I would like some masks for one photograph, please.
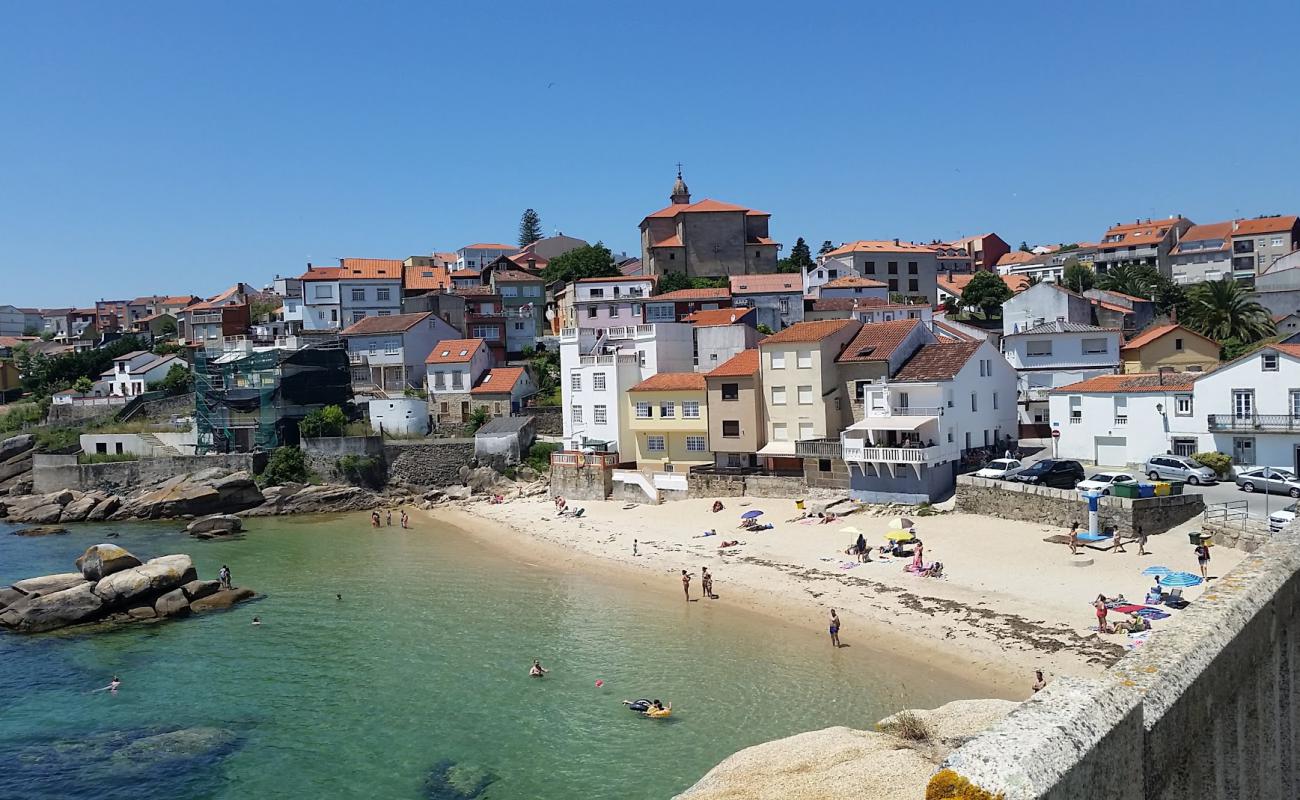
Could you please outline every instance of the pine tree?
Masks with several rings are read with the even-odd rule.
[[[790,263],[799,270],[805,269],[814,263],[808,246],[803,237],[799,237],[792,249],[789,258]]]
[[[540,216],[534,209],[528,208],[522,214],[519,230],[519,246],[522,248],[543,238]]]
[[[835,249],[835,248],[831,240],[824,240],[819,250],[819,255],[825,255]]]

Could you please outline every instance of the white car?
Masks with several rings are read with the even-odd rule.
[[[1010,476],[1018,473],[1024,468],[1022,462],[1016,459],[1000,458],[989,461],[983,468],[974,473],[975,477],[998,479],[1005,479]]]
[[[1297,512],[1297,504],[1294,503],[1286,507],[1269,515],[1268,519],[1270,531],[1275,533],[1279,532],[1288,525],[1296,518]]]
[[[1134,482],[1135,478],[1132,474],[1117,472],[1102,472],[1094,474],[1085,480],[1078,483],[1076,488],[1079,492],[1098,491],[1105,496],[1111,494],[1111,488],[1117,484]]]

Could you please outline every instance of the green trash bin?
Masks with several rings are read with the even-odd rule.
[[[1169,495],[1182,495],[1186,484],[1185,481],[1169,480],[1170,488]]]
[[[1139,489],[1136,483],[1123,483],[1113,485],[1111,489],[1112,496],[1133,499],[1138,497]]]

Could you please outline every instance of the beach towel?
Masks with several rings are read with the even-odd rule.
[[[1118,604],[1110,607],[1111,610],[1121,613],[1129,613],[1140,612],[1145,606],[1130,604]]]
[[[844,562],[840,564],[840,570],[846,570],[854,568],[860,565],[858,562]]]
[[[1141,617],[1151,620],[1158,620],[1167,618],[1171,615],[1169,613],[1152,607],[1142,607],[1135,612]]]
[[[1082,542],[1097,542],[1106,540],[1112,538],[1109,534],[1100,534],[1094,535],[1086,533],[1081,533],[1077,535],[1077,539]],[[1065,538],[1068,544],[1068,537]]]

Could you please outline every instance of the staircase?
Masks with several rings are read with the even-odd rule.
[[[146,432],[142,432],[137,434],[143,443],[152,449],[153,456],[178,456],[183,454],[175,448],[165,443],[152,433]]]

